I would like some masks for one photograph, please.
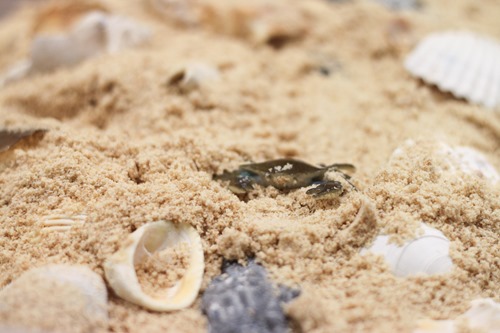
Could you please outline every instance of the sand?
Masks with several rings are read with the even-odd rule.
[[[278,27],[294,16],[289,38],[264,40],[248,34],[244,15],[259,15],[263,0],[247,11],[227,2],[204,2],[211,11],[198,26],[189,27],[189,15],[179,20],[161,17],[139,2],[102,1],[110,11],[131,17],[151,28],[154,37],[146,46],[92,59],[75,67],[32,77],[0,89],[0,127],[49,129],[42,137],[23,141],[0,155],[0,288],[8,284],[29,269],[51,263],[84,264],[103,277],[103,261],[118,249],[127,235],[149,221],[166,220],[193,225],[202,237],[206,265],[201,294],[212,279],[219,275],[223,258],[244,261],[251,256],[266,268],[272,281],[301,289],[301,296],[285,306],[294,332],[411,332],[421,318],[442,319],[454,318],[465,311],[473,299],[490,296],[499,302],[500,266],[500,186],[470,175],[436,171],[440,162],[424,142],[445,142],[452,146],[470,146],[483,154],[500,171],[500,113],[468,104],[410,77],[401,64],[412,47],[429,32],[459,28],[468,29],[500,39],[500,6],[497,0],[425,1],[421,11],[393,12],[372,1],[279,1],[267,19]],[[284,193],[272,188],[258,188],[242,200],[212,178],[214,174],[237,168],[240,164],[290,156],[311,163],[353,163],[357,169],[352,180],[360,191],[349,190],[339,199],[316,200],[300,189]],[[454,272],[440,276],[395,277],[381,257],[359,255],[378,233],[392,233],[397,242],[414,235],[421,221],[442,231],[450,240]],[[206,332],[207,322],[200,309],[200,296],[189,309],[168,313],[151,312],[109,294],[109,332]],[[28,54],[35,9],[26,8],[0,22],[0,67],[2,71]],[[220,70],[220,80],[184,93],[167,84],[174,69],[190,60],[210,64]],[[40,221],[57,211],[68,215],[87,214],[86,223],[65,232],[45,233]],[[409,139],[423,142],[422,148],[400,158],[399,163],[390,163],[391,153]],[[160,278],[153,274],[150,280],[168,284],[177,273]]]

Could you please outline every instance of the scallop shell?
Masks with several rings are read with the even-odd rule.
[[[167,311],[178,310],[190,306],[197,296],[202,282],[204,267],[204,255],[200,237],[194,228],[186,224],[175,224],[171,222],[160,221],[146,224],[138,229],[129,236],[123,247],[109,258],[104,264],[105,276],[110,286],[118,296],[130,302],[155,311]],[[188,267],[182,279],[166,291],[166,298],[158,299],[148,295],[142,290],[134,267],[154,253],[175,245],[181,242],[187,242],[191,250]]]
[[[361,254],[371,253],[381,255],[385,258],[395,276],[404,277],[422,273],[430,275],[446,273],[452,270],[453,264],[449,255],[449,241],[441,232],[422,223],[421,226],[425,234],[407,242],[401,246],[389,243],[390,236],[384,235],[377,236],[373,244],[370,248],[362,250]]]
[[[466,312],[458,317],[454,320],[421,320],[418,324],[417,329],[412,332],[415,333],[456,333],[463,332],[464,328],[462,323],[466,323],[466,327],[471,330],[489,333],[500,333],[500,304],[491,299],[478,299],[471,302],[471,308]]]
[[[107,292],[105,284],[101,277],[85,266],[59,265],[49,265],[29,270],[0,291],[0,332],[41,332],[92,332],[107,327],[108,316],[107,309]]]
[[[464,31],[454,31],[450,32],[435,33],[428,36],[410,53],[405,62],[405,68],[413,75],[422,79],[426,82],[437,86],[440,90],[451,93],[458,98],[464,98],[470,102],[492,108],[500,105],[500,44],[494,40]]]

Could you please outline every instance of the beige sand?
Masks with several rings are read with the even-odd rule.
[[[452,319],[467,309],[470,300],[484,296],[500,300],[500,248],[498,244],[500,220],[500,188],[471,176],[436,173],[434,156],[423,148],[397,165],[388,165],[392,151],[408,139],[434,140],[476,148],[500,171],[500,114],[455,99],[411,78],[402,65],[405,55],[427,32],[457,28],[470,29],[500,39],[500,6],[498,0],[461,0],[427,1],[421,12],[394,13],[369,0],[332,4],[320,1],[279,1],[277,12],[304,20],[305,29],[299,25],[292,29],[294,38],[277,50],[249,37],[238,15],[255,15],[219,1],[199,27],[188,28],[154,14],[138,1],[103,1],[111,11],[135,18],[153,30],[153,39],[149,46],[87,61],[77,67],[20,81],[0,90],[0,125],[12,128],[49,128],[43,139],[24,141],[0,156],[0,286],[4,286],[30,268],[50,263],[83,263],[103,276],[102,264],[128,234],[148,221],[164,219],[191,224],[197,229],[204,243],[206,266],[202,291],[220,271],[222,258],[243,260],[252,255],[269,271],[271,280],[302,289],[302,295],[286,307],[295,332],[411,332],[419,318]],[[353,180],[361,192],[350,191],[338,200],[316,201],[301,189],[285,194],[271,188],[257,189],[246,203],[212,179],[212,175],[248,162],[281,157],[295,157],[311,163],[351,162],[358,168]],[[357,254],[379,231],[391,232],[406,237],[412,235],[421,220],[440,230],[450,239],[454,272],[446,276],[395,278],[381,258]],[[111,295],[109,300],[110,332],[205,332],[207,323],[198,300],[187,310],[169,313],[152,313]],[[5,69],[28,52],[35,12],[28,8],[0,23],[0,69]],[[221,81],[184,94],[166,86],[169,72],[187,60],[202,61],[220,68]],[[87,223],[64,233],[42,233],[40,220],[56,211],[70,214],[88,213]],[[220,17],[233,19],[232,25],[221,27],[214,23]],[[327,78],[319,73],[318,66],[327,66],[332,72]],[[373,206],[356,217],[364,199]],[[163,277],[168,284],[173,276]]]

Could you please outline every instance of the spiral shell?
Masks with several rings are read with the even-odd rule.
[[[430,275],[439,274],[450,272],[453,268],[453,264],[449,255],[449,240],[438,230],[430,227],[422,223],[421,226],[424,232],[424,234],[413,239],[400,246],[389,243],[390,236],[384,235],[377,236],[373,244],[370,248],[362,250],[362,254],[370,253],[382,255],[390,266],[392,272],[397,276],[404,277],[422,273]]]
[[[118,296],[130,302],[155,311],[169,311],[178,310],[190,306],[198,295],[202,280],[204,268],[204,258],[201,240],[195,229],[186,224],[175,224],[171,222],[160,221],[146,224],[130,234],[123,247],[111,256],[104,264],[105,276],[110,286]],[[165,291],[161,300],[145,293],[139,282],[135,267],[156,252],[175,246],[180,243],[187,243],[190,250],[190,256],[187,268],[182,278],[172,287]]]

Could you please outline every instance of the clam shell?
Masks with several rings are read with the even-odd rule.
[[[419,43],[415,50],[410,53],[405,62],[405,68],[413,75],[428,83],[436,85],[440,90],[451,93],[458,98],[463,98],[472,103],[482,105],[489,108],[500,106],[500,44],[496,41],[465,31],[453,31],[431,34]]]
[[[371,253],[381,255],[385,258],[390,267],[392,272],[397,276],[404,277],[422,273],[430,275],[439,274],[450,272],[453,268],[453,264],[449,255],[449,240],[438,230],[430,227],[422,223],[421,226],[424,232],[424,234],[413,239],[400,246],[388,243],[390,236],[384,235],[377,236],[373,244],[370,248],[362,250],[361,254]]]
[[[146,224],[130,234],[123,247],[109,258],[104,264],[105,276],[110,286],[118,296],[130,302],[154,311],[167,311],[178,310],[190,306],[197,296],[202,282],[204,267],[204,255],[200,237],[194,228],[186,224],[175,224],[171,222],[160,221]],[[181,242],[187,242],[191,250],[188,267],[182,279],[166,291],[167,296],[163,299],[158,299],[148,295],[142,290],[134,267],[153,253],[173,246]]]
[[[469,310],[463,314],[459,316],[454,320],[421,320],[417,326],[413,333],[458,333],[464,331],[464,321],[467,328],[474,331],[489,333],[500,333],[500,304],[491,299],[476,299],[471,302],[471,306]]]
[[[0,332],[10,332],[14,331],[25,332],[41,331],[46,332],[58,332],[71,330],[73,332],[90,332],[107,327],[108,316],[107,311],[107,292],[106,287],[101,277],[85,266],[59,265],[49,265],[39,268],[31,269],[0,291]]]

